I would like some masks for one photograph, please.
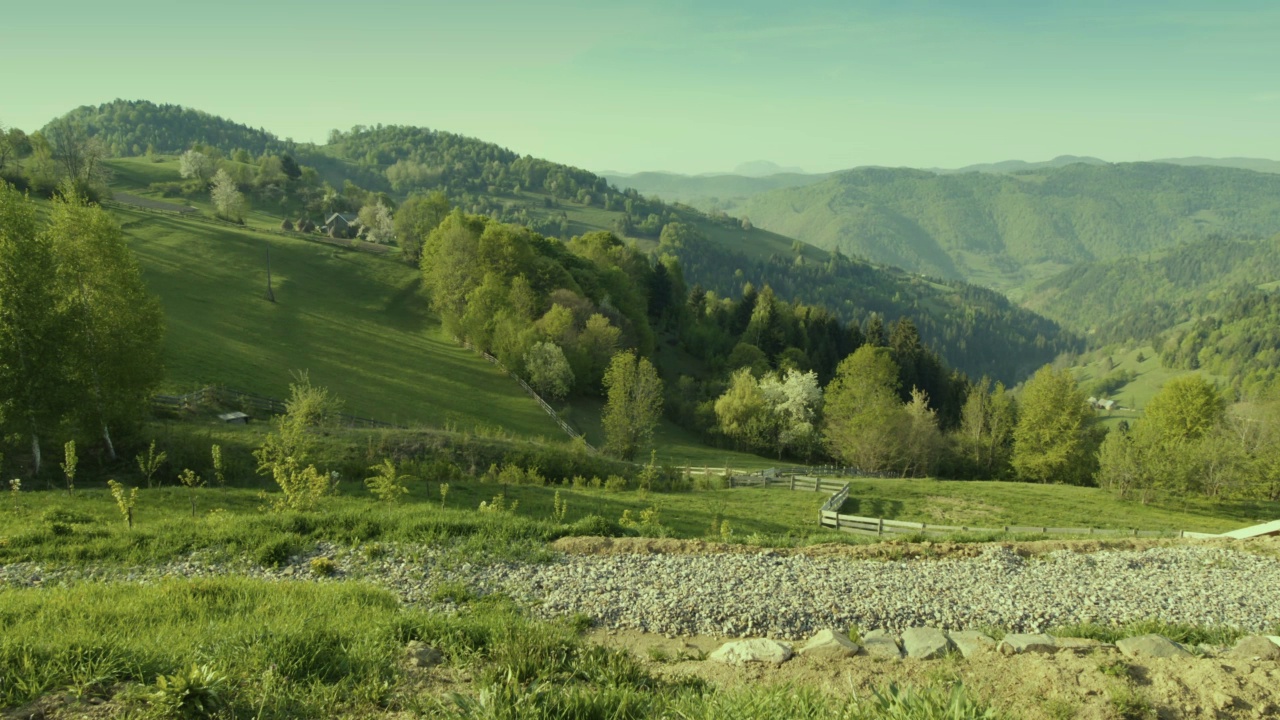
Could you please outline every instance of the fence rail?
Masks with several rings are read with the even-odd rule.
[[[266,413],[270,415],[278,415],[287,412],[287,405],[284,401],[220,386],[209,386],[184,395],[161,395],[153,396],[152,403],[154,407],[166,409],[183,410],[193,409],[200,406],[218,404],[237,407]],[[405,429],[407,427],[363,417],[342,413],[337,416],[340,424],[345,427],[355,428],[388,429]]]
[[[561,418],[557,412],[524,380],[504,366],[497,358],[485,351],[478,349],[466,340],[458,339],[459,343],[464,347],[477,353],[488,362],[516,381],[525,392],[536,401],[541,408],[546,412],[571,439],[579,440],[592,452],[596,451],[583,435]]]
[[[962,533],[1019,534],[1118,537],[1181,537],[1185,538],[1214,537],[1208,534],[1190,531],[1165,531],[1136,529],[1055,527],[1042,525],[1007,525],[999,527],[959,526],[886,519],[846,514],[839,512],[851,494],[851,485],[847,482],[824,479],[820,475],[829,474],[843,476],[853,474],[866,475],[854,469],[825,466],[818,468],[774,468],[745,475],[729,475],[729,487],[785,487],[792,491],[827,492],[832,493],[819,509],[820,526],[846,532],[876,536],[909,535],[948,535]],[[728,470],[724,468],[704,468],[704,472]]]

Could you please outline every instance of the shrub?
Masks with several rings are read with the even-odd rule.
[[[297,552],[298,548],[295,542],[288,537],[269,540],[258,546],[254,553],[254,559],[258,565],[272,568],[279,567],[287,563],[292,556]]]
[[[621,476],[615,475],[610,475],[604,484],[604,490],[611,492],[622,492],[626,490],[628,486],[627,480]]]
[[[310,569],[313,575],[320,577],[329,577],[335,575],[338,570],[338,565],[330,558],[325,556],[321,556],[312,559],[310,562]]]

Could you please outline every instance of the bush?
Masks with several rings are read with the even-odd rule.
[[[320,577],[330,577],[336,574],[338,570],[338,565],[330,558],[325,556],[321,556],[312,559],[310,563],[310,569],[313,575]]]
[[[298,552],[299,548],[292,538],[277,538],[265,542],[258,546],[254,552],[254,559],[257,564],[264,567],[275,568],[286,564],[292,556]]]
[[[563,530],[563,536],[572,537],[586,536],[619,537],[631,534],[616,522],[596,514],[590,514],[566,526]]]
[[[610,475],[604,484],[604,490],[611,492],[624,492],[628,487],[628,483],[626,479],[617,475]]]

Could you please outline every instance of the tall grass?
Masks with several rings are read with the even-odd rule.
[[[88,584],[39,590],[0,589],[0,709],[20,707],[56,693],[79,701],[108,700],[122,716],[279,718],[389,715],[403,711],[431,717],[514,719],[722,718],[730,717],[811,718],[984,718],[990,714],[961,690],[902,691],[891,688],[863,701],[834,698],[809,690],[760,686],[721,694],[698,680],[670,681],[655,678],[630,654],[587,644],[580,637],[581,623],[535,621],[504,599],[483,599],[449,616],[401,606],[391,594],[354,583],[317,584],[224,578],[204,580],[167,580],[154,585]],[[432,645],[444,655],[444,670],[414,668],[404,663],[406,643],[416,640]],[[471,679],[461,684],[429,683],[432,672]]]

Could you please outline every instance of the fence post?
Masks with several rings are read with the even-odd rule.
[[[795,477],[793,474],[790,479],[790,490],[793,491],[795,490]]]
[[[882,536],[884,531],[884,518],[878,518],[877,536],[878,535]]]
[[[835,516],[835,529],[839,531],[841,528],[841,521],[839,512],[837,509]]]

